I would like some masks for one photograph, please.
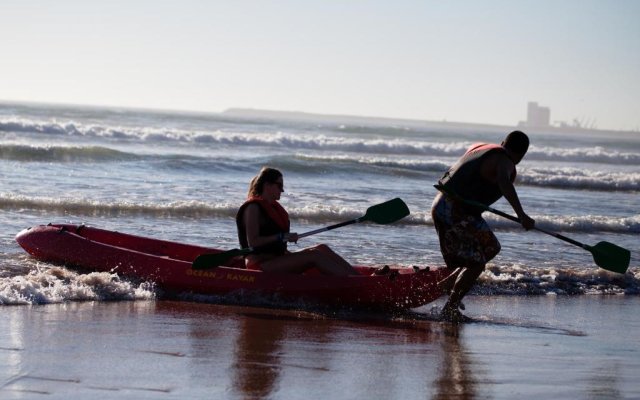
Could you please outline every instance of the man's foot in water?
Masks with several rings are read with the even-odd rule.
[[[442,310],[440,314],[440,320],[450,322],[456,324],[467,322],[470,322],[472,319],[468,317],[461,313],[461,312],[457,307],[445,306]]]

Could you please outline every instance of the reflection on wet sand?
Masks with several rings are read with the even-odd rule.
[[[297,354],[286,346],[303,337],[310,342],[323,343],[330,341],[329,337],[334,324],[322,314],[310,313],[302,311],[295,311],[264,309],[255,308],[238,310],[236,315],[240,318],[234,351],[232,391],[244,399],[266,398],[279,390],[279,385],[282,375],[293,370],[306,370],[314,373],[330,371],[322,365],[323,361],[316,358],[294,362],[293,359],[298,360]]]
[[[7,332],[0,344],[0,364],[6,367],[0,387],[0,393],[19,393],[25,390],[59,394],[72,389],[89,397],[97,392],[125,395],[135,392],[158,392],[222,398],[253,399],[276,397],[289,399],[315,397],[323,393],[340,394],[342,398],[475,398],[478,387],[474,369],[480,366],[461,344],[460,332],[464,329],[437,322],[421,320],[409,316],[351,313],[342,314],[178,302],[98,304],[80,303],[23,309],[17,308],[5,309],[5,327]],[[94,363],[100,359],[100,368]]]
[[[244,398],[265,398],[276,389],[281,368],[279,355],[280,345],[285,329],[285,323],[272,318],[264,318],[259,314],[245,316],[240,323],[234,355],[235,357],[233,365],[234,374],[233,383],[233,390],[242,394]]]
[[[472,399],[477,396],[477,381],[473,370],[474,362],[460,343],[460,327],[433,321],[418,320],[408,317],[350,313],[339,315],[308,312],[226,306],[223,310],[216,310],[216,318],[233,318],[235,331],[228,332],[236,337],[230,362],[229,391],[235,398],[252,399],[272,397],[276,393],[285,397],[304,396],[304,382],[314,382],[334,390],[331,381],[345,383],[345,375],[350,386],[357,382],[371,395],[393,398],[399,395],[413,397],[422,391],[425,398],[447,399],[452,398]],[[211,347],[200,342],[212,339],[202,334],[202,321],[199,317],[193,324],[192,337],[196,349]],[[292,376],[302,377],[300,382],[292,382]],[[314,387],[313,392],[322,392],[322,387]]]
[[[563,399],[586,398],[638,398],[637,372],[640,368],[635,352],[638,342],[633,335],[612,335],[611,326],[624,327],[624,332],[636,332],[637,324],[621,317],[638,309],[638,298],[618,297],[603,301],[590,298],[553,300],[536,298],[519,300],[491,298],[493,318],[457,327],[414,315],[342,314],[167,301],[143,302],[93,302],[30,306],[0,307],[0,398],[29,398],[46,393],[56,398],[90,398],[119,399],[170,394],[170,398],[227,398],[231,399],[266,398],[356,398],[439,399],[508,398],[515,392],[527,397]],[[537,323],[552,310],[546,303],[562,308],[557,315],[576,315],[585,334],[575,335],[576,325],[554,320]]]
[[[439,375],[436,381],[436,394],[433,398],[438,400],[455,399],[472,399],[477,398],[477,380],[472,369],[473,365],[471,358],[461,344],[460,337],[460,332],[465,326],[461,325],[443,324],[443,332],[444,336],[441,342],[442,353],[441,366],[439,369]]]

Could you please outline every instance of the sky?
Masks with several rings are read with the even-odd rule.
[[[602,129],[640,130],[640,1],[632,0],[484,0],[480,1],[384,0],[210,0],[123,0],[101,1],[73,0],[1,0],[0,5],[0,100],[218,112],[234,107],[333,114],[514,125],[526,118],[527,102],[534,101],[551,109],[551,121],[578,122]]]

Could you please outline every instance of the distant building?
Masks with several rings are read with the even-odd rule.
[[[526,126],[531,127],[546,127],[550,126],[550,110],[548,107],[544,107],[538,106],[538,102],[529,102],[527,108],[527,117]]]

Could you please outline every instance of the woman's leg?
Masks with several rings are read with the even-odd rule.
[[[311,268],[316,268],[322,273],[328,275],[340,276],[359,275],[348,263],[334,252],[328,246],[322,245],[307,248],[300,251],[279,256],[262,262],[261,267],[263,271],[268,272],[293,273],[301,273]]]
[[[311,248],[312,249],[317,249],[317,251],[323,254],[326,258],[330,260],[339,267],[342,271],[346,271],[348,275],[360,275],[352,266],[352,265],[339,255],[333,251],[330,247],[324,244],[321,244]]]

